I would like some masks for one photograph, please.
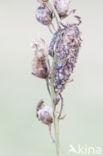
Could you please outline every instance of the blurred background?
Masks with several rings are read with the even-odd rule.
[[[48,128],[37,120],[35,116],[35,108],[38,101],[42,98],[45,100],[46,104],[50,105],[50,99],[46,88],[45,81],[37,78],[31,75],[31,62],[33,53],[30,46],[32,39],[36,38],[38,34],[47,40],[50,40],[52,36],[47,28],[38,23],[34,17],[34,10],[37,8],[38,4],[35,0],[28,1],[20,0],[0,0],[0,156],[43,156],[47,155],[52,156],[56,156],[55,149],[55,145],[51,143],[48,132]],[[87,1],[79,0],[73,0],[70,9],[78,9],[77,14],[81,16],[83,22],[79,29],[84,33],[82,34],[83,42],[82,47],[80,51],[78,62],[76,66],[74,74],[72,76],[75,82],[68,84],[63,94],[65,101],[64,114],[67,114],[67,117],[60,124],[60,129],[61,151],[63,156],[69,156],[69,145],[72,144],[76,148],[78,144],[90,146],[103,146],[103,42],[103,22],[102,18],[103,12],[103,0],[85,0]]]

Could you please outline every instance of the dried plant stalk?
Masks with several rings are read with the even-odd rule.
[[[40,38],[40,41],[33,41],[32,46],[34,53],[34,57],[32,65],[33,72],[32,70],[33,75],[34,75],[45,80],[47,85],[47,89],[51,98],[52,106],[52,108],[46,105],[45,105],[43,100],[39,101],[38,105],[37,106],[36,113],[38,120],[40,120],[43,124],[48,125],[50,137],[54,143],[54,138],[55,140],[57,156],[60,156],[60,150],[59,129],[59,121],[65,117],[66,116],[62,117],[62,113],[64,104],[64,99],[62,95],[62,91],[63,91],[67,83],[67,82],[71,82],[70,77],[74,69],[75,65],[77,61],[79,50],[81,46],[81,41],[82,41],[80,36],[81,34],[78,27],[81,22],[81,20],[79,16],[74,16],[78,21],[78,23],[74,23],[72,24],[68,23],[64,24],[63,19],[68,17],[73,13],[75,13],[75,9],[71,11],[68,13],[69,8],[70,0],[53,0],[53,4],[48,0],[37,0],[40,4],[36,12],[36,18],[38,22],[48,27],[50,31],[53,35],[53,37],[48,48],[47,46],[44,39]],[[53,136],[51,132],[52,124],[54,124],[54,133],[55,139]],[[55,17],[57,25],[57,31],[56,29],[53,20]],[[48,55],[49,57],[50,54],[52,61],[52,66],[50,63]],[[59,106],[59,112],[57,112],[57,106]],[[58,103],[61,102],[61,104]]]

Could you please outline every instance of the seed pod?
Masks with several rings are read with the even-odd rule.
[[[40,78],[46,79],[47,78],[49,73],[48,68],[46,63],[49,63],[44,60],[39,60],[36,58],[34,58],[32,62],[32,74]]]
[[[66,17],[68,13],[69,9],[70,0],[53,0],[54,5],[60,17]]]
[[[42,38],[38,41],[33,41],[32,44],[32,48],[34,52],[34,57],[32,61],[32,74],[40,78],[44,78],[46,79],[48,77],[49,73],[49,67],[48,52],[47,47],[44,40]]]
[[[53,15],[53,14],[49,8],[48,9],[46,5],[42,5],[39,7],[38,8],[36,11],[35,16],[38,22],[39,22],[44,25],[50,25],[52,23]]]
[[[48,126],[52,124],[53,122],[53,114],[52,109],[48,106],[45,105],[43,100],[41,100],[38,104],[36,109],[36,113],[38,120],[39,120],[44,124],[48,125]]]
[[[72,74],[74,68],[77,61],[78,54],[81,44],[81,39],[80,34],[81,34],[78,28],[78,24],[69,24],[62,29],[57,32],[54,36],[50,44],[49,49],[50,55],[53,56],[56,51],[56,62],[54,72],[54,85],[55,91],[57,94],[61,93],[69,79],[71,74]],[[54,49],[55,46],[55,51]]]

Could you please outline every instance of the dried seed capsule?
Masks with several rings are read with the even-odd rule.
[[[69,8],[70,0],[54,0],[53,3],[54,1],[54,5],[60,17],[66,17],[68,13]]]
[[[49,8],[48,9],[46,5],[40,5],[42,6],[38,7],[38,9],[37,9],[35,14],[37,21],[44,25],[50,25],[52,23],[53,15],[53,14]]]
[[[34,58],[32,62],[32,74],[40,78],[46,79],[48,77],[49,73],[48,68],[46,63],[49,63],[44,60],[39,60],[36,58]]]
[[[51,107],[45,105],[43,100],[41,100],[38,104],[36,109],[36,113],[38,120],[39,120],[44,124],[48,125],[48,126],[52,124],[53,122],[53,113]]]
[[[32,44],[32,48],[34,52],[34,57],[32,61],[32,74],[40,78],[47,78],[49,74],[49,67],[48,52],[47,47],[45,42],[42,38],[38,41],[33,41]]]
[[[68,24],[63,28],[58,31],[54,36],[50,44],[49,48],[49,52],[52,57],[56,51],[56,58],[57,58],[55,66],[54,81],[54,85],[55,91],[57,94],[61,93],[69,79],[71,74],[72,74],[73,70],[75,66],[76,61],[77,63],[77,58],[78,54],[81,44],[81,34],[78,28],[78,24]]]

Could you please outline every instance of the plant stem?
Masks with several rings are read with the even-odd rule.
[[[51,87],[51,97],[53,112],[53,116],[54,126],[55,140],[56,148],[57,156],[60,156],[60,149],[59,134],[59,123],[58,114],[56,112],[56,105],[54,103],[54,99],[56,96],[54,86],[54,82],[55,70],[56,58],[57,60],[56,51],[56,45],[55,43],[55,48],[54,49],[55,53],[54,54],[52,66],[51,77],[51,82],[50,80],[51,84],[50,83]],[[48,1],[47,5],[48,5],[50,9],[51,7],[51,9],[54,13],[54,14],[58,28],[59,26],[59,20],[60,20],[59,16],[56,11],[53,5]],[[59,36],[58,37],[59,39]]]
[[[53,111],[54,115],[53,113],[54,117],[54,124],[55,138],[56,148],[57,156],[60,156],[60,150],[59,135],[59,123],[58,116],[56,112],[56,107],[54,103],[54,99],[56,95],[55,96],[54,83],[54,75],[55,77],[54,73],[56,61],[56,50],[54,55],[52,67],[51,80],[51,95],[52,105]]]

